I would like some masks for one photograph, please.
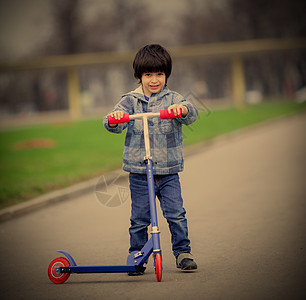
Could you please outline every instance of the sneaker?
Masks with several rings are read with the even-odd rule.
[[[146,269],[146,267],[137,267],[138,270],[134,272],[127,272],[128,276],[135,276],[144,275],[144,273]]]
[[[179,268],[184,271],[190,271],[195,270],[197,269],[197,265],[194,260],[193,256],[189,253],[180,253],[176,258],[176,262],[177,268]]]

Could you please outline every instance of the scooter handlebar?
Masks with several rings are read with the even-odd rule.
[[[170,114],[169,112],[167,111],[169,110],[161,110],[160,113],[160,118],[162,119],[166,119],[181,118],[181,110],[180,108],[179,113],[178,115],[174,115],[174,111],[172,109]]]
[[[114,124],[130,122],[130,115],[127,113],[125,113],[122,118],[118,119],[110,115],[108,116],[108,120],[109,124]],[[174,111],[172,109],[170,114],[169,112],[167,111],[169,110],[160,110],[160,111],[159,115],[161,119],[166,119],[181,118],[181,108],[178,115],[174,115]],[[152,117],[156,117],[156,114],[147,113],[139,115],[148,115],[149,118]],[[134,115],[132,116],[136,116],[138,115]],[[151,114],[151,116],[149,115]]]
[[[114,117],[113,118],[110,114],[108,117],[108,120],[109,124],[114,124],[123,123],[130,122],[129,114],[127,113],[126,112],[120,120],[119,120]]]

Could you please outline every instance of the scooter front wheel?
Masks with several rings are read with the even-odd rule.
[[[69,261],[64,257],[58,257],[51,261],[48,268],[48,274],[49,278],[53,283],[57,284],[61,284],[63,283],[69,278],[70,274],[71,273],[63,273],[59,272],[59,268],[64,267],[69,267],[70,265]]]
[[[162,261],[160,253],[157,253],[155,256],[155,271],[157,280],[159,283],[162,279]]]

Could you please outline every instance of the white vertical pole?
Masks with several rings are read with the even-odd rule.
[[[145,153],[146,153],[145,159],[151,159],[150,142],[149,135],[148,122],[148,118],[145,116],[143,116],[143,120],[144,134],[145,149]]]

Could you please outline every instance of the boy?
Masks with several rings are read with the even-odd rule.
[[[172,70],[172,60],[166,49],[159,45],[151,44],[140,49],[136,55],[133,63],[134,75],[141,85],[136,90],[122,96],[121,100],[110,114],[120,121],[124,113],[134,114],[148,112],[158,112],[165,109],[177,115],[181,109],[182,117],[173,120],[154,118],[149,120],[149,129],[155,188],[164,216],[167,220],[171,234],[172,249],[175,257],[177,267],[183,270],[195,270],[197,266],[190,252],[190,241],[188,237],[187,221],[185,217],[186,211],[184,209],[178,172],[183,171],[184,159],[183,160],[182,124],[189,125],[197,119],[198,113],[196,107],[185,99],[179,94],[168,89],[167,82]],[[150,224],[150,211],[148,198],[146,168],[144,161],[145,154],[142,121],[137,119],[127,123],[115,124],[110,125],[106,116],[103,121],[106,129],[114,133],[120,133],[127,128],[123,158],[123,170],[129,172],[129,176],[132,206],[129,231],[130,235],[130,247],[129,252],[141,250],[148,239],[147,228]]]

